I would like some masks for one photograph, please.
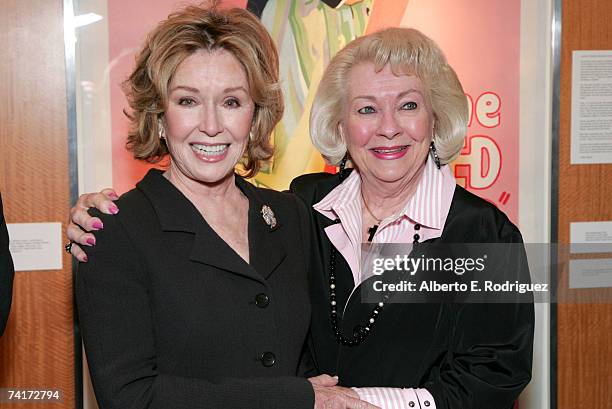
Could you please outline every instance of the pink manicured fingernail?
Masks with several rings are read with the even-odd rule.
[[[117,194],[113,193],[109,193],[109,195],[108,196],[114,199],[118,199],[120,197]]]
[[[86,256],[87,255],[83,256],[83,261],[86,262],[88,261],[88,257]]]
[[[92,246],[95,245],[95,239],[93,238],[88,238],[86,241],[88,244]]]
[[[109,208],[109,210],[112,214],[116,214],[120,211],[119,210],[115,205],[111,205]]]
[[[97,221],[93,223],[92,227],[95,229],[102,229],[103,227],[103,225],[101,221]]]

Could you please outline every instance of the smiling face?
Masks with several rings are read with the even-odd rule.
[[[427,92],[421,80],[413,75],[395,75],[388,64],[378,73],[373,63],[365,62],[353,67],[349,73],[348,96],[347,107],[344,112],[340,124],[352,162],[359,170],[363,183],[401,183],[413,180],[425,163],[433,133],[434,117],[427,98]]]
[[[230,52],[221,49],[211,52],[200,50],[186,58],[177,68],[169,85],[167,106],[164,115],[164,124],[167,143],[171,158],[170,173],[183,179],[210,184],[216,184],[232,177],[235,165],[242,157],[248,142],[255,106],[250,94],[247,78],[242,66]]]

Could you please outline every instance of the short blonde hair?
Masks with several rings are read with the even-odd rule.
[[[347,102],[349,73],[352,67],[363,62],[372,62],[378,72],[389,63],[394,74],[415,75],[423,82],[434,117],[434,136],[435,144],[441,163],[448,163],[455,159],[460,153],[467,130],[468,108],[466,96],[454,70],[447,62],[440,48],[429,38],[416,29],[404,28],[390,28],[354,39],[334,56],[324,73],[314,99],[310,117],[310,131],[312,142],[330,165],[338,165],[347,152],[347,147],[340,130],[340,120]]]
[[[250,94],[255,104],[251,138],[246,148],[244,166],[246,177],[252,177],[260,170],[263,161],[271,159],[274,150],[270,142],[271,132],[282,116],[284,107],[282,93],[279,82],[278,54],[272,39],[257,17],[242,8],[220,9],[214,4],[207,8],[191,6],[172,14],[151,32],[136,59],[136,67],[124,85],[132,112],[128,115],[132,125],[126,143],[127,148],[132,151],[135,158],[156,164],[169,153],[167,146],[159,137],[159,124],[168,102],[168,87],[179,64],[198,50],[214,51],[220,49],[230,52],[243,66],[248,81]]]

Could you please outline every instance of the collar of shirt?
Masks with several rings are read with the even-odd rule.
[[[417,222],[422,226],[418,233],[421,241],[440,237],[449,211],[456,184],[448,165],[438,170],[433,161],[428,159],[420,181],[413,195],[399,212],[383,220],[380,224],[372,242],[379,243],[413,243],[414,226]],[[335,188],[320,201],[312,206],[315,210],[331,219],[339,218],[342,223],[331,225],[325,229],[328,238],[345,259],[351,268],[355,283],[359,283],[366,277],[360,277],[360,264],[362,237],[361,178],[355,169],[344,182]]]

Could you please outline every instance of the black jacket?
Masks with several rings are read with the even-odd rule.
[[[311,298],[313,308],[311,330],[314,361],[321,372],[339,375],[341,384],[359,387],[376,386],[426,388],[432,394],[438,409],[510,408],[531,377],[532,351],[534,323],[533,305],[529,303],[483,304],[447,302],[423,303],[403,303],[386,305],[370,334],[360,346],[339,346],[331,329],[329,286],[329,262],[331,243],[323,229],[334,222],[313,210],[310,215],[313,228]],[[518,243],[520,248],[514,276],[530,280],[520,232],[496,207],[457,186],[441,237],[424,243]],[[291,190],[299,196],[310,209],[340,183],[337,175],[321,173],[301,176],[292,182]],[[342,333],[346,336],[351,336],[356,325],[362,325],[371,314],[373,305],[361,301],[360,293],[361,285],[351,297],[341,320]],[[338,308],[340,315],[353,287],[353,277],[347,262],[337,252],[336,263],[336,289]]]
[[[2,199],[0,194],[0,337],[3,334],[7,323],[11,305],[14,274],[14,268],[13,263],[9,249],[9,239],[5,220],[3,212]]]
[[[121,197],[117,203],[121,211],[114,217],[91,212],[101,218],[105,228],[96,234],[97,246],[86,248],[90,261],[79,266],[76,287],[80,323],[96,396],[102,409],[121,408],[313,408],[314,394],[308,381],[296,377],[310,319],[306,269],[309,246],[306,208],[293,195],[257,188],[237,177],[237,184],[249,200],[249,228],[250,264],[245,263],[211,228],[192,204],[158,170],[151,170],[135,189]],[[274,229],[265,223],[260,210],[265,203],[274,211],[278,224]]]

